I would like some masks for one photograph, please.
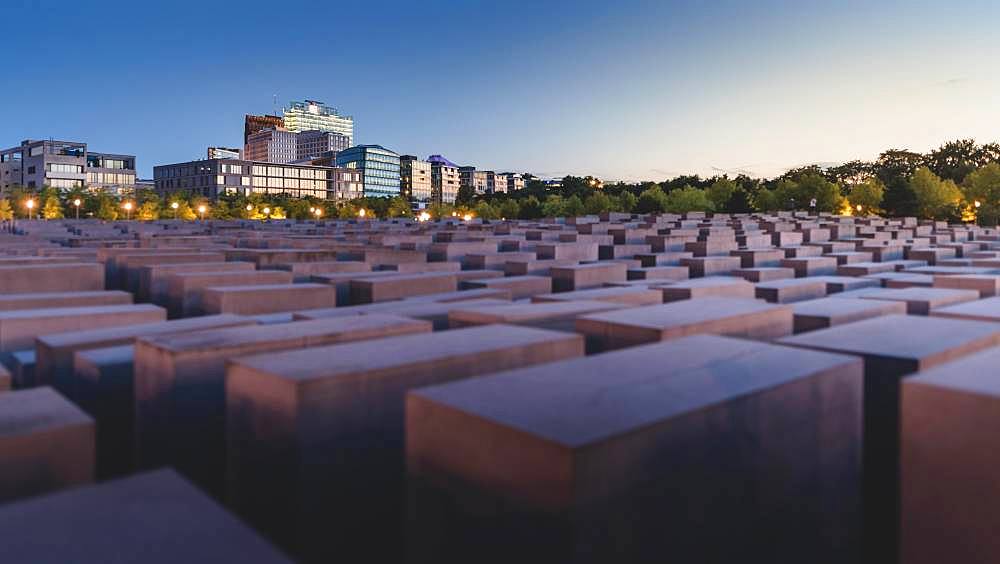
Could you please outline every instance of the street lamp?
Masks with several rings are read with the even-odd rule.
[[[856,206],[856,210],[860,213],[862,210],[862,206],[863,205],[859,204],[857,205]]]
[[[34,218],[32,216],[32,211],[35,205],[35,203],[33,199],[28,199],[25,204],[28,210],[29,216],[29,220]]]
[[[172,202],[170,207],[173,209],[174,213],[174,218],[176,221],[177,217],[177,211],[179,207],[179,203],[175,201],[173,202]]]
[[[204,215],[207,209],[205,205],[199,205],[198,210],[199,213],[203,222],[204,219]]]
[[[468,213],[463,216],[464,221],[469,222],[467,221],[471,221],[473,217],[472,214],[468,214]]]
[[[133,206],[132,202],[125,202],[122,207],[126,210],[127,216],[127,220],[130,220],[130,214],[133,207]]]
[[[317,219],[321,217],[323,212],[321,208],[317,207],[316,209],[315,207],[314,213],[317,218]]]
[[[265,216],[266,216],[268,220],[271,212],[271,209],[268,207],[264,207],[262,211]]]
[[[974,202],[974,206],[977,208],[981,207],[981,202],[977,200],[975,201]]]
[[[77,198],[75,199],[74,199],[73,203],[76,209],[76,219],[79,220],[79,215],[80,207],[82,203],[81,199]]]
[[[367,213],[365,209],[363,208],[361,208],[358,212],[358,217],[363,219],[366,215]]]

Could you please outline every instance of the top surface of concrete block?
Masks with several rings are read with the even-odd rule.
[[[273,374],[288,380],[303,381],[377,372],[382,369],[387,369],[456,356],[476,355],[488,351],[534,345],[544,342],[578,341],[582,344],[582,336],[528,327],[504,325],[487,325],[479,327],[432,333],[403,336],[263,355],[236,359],[233,363],[256,371]]]
[[[129,304],[125,305],[92,306],[84,307],[67,307],[43,309],[0,311],[0,320],[13,319],[28,319],[75,316],[83,316],[95,314],[101,314],[105,315],[119,313],[152,312],[164,311],[160,307],[148,304]]]
[[[0,438],[10,437],[44,432],[48,430],[68,426],[93,424],[92,419],[73,404],[49,387],[41,387],[0,394]]]
[[[1000,340],[1000,325],[982,322],[906,315],[889,315],[780,339],[779,343],[835,352],[842,352],[860,355],[921,361],[926,360],[947,360],[952,353],[960,353],[969,346],[989,346]]]
[[[929,385],[979,395],[987,395],[996,398],[1000,398],[1000,378],[996,377],[997,368],[1000,364],[1000,348],[992,348],[935,367],[918,373],[906,380],[907,385]]]
[[[162,470],[92,486],[83,487],[6,505],[0,507],[0,528],[4,531],[3,556],[4,562],[42,564],[90,563],[97,564],[125,563],[166,564],[208,562],[239,562],[245,564],[290,564],[290,561],[238,520],[171,470]]]
[[[417,390],[411,393],[490,419],[498,423],[528,432],[569,447],[579,447],[640,428],[649,424],[784,384],[799,379],[854,366],[859,372],[860,360],[850,356],[802,351],[746,340],[700,335],[625,350],[543,365]]]
[[[228,314],[201,317],[112,327],[46,335],[36,338],[46,346],[56,348],[96,342],[100,343],[151,335],[186,332],[231,325],[254,325],[254,320],[245,317]]]
[[[640,307],[600,313],[584,316],[584,320],[662,330],[694,324],[709,320],[759,314],[787,310],[790,316],[791,307],[767,303],[759,300],[732,298],[698,298],[691,300],[684,300],[661,305]]]

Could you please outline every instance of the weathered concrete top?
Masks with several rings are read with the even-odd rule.
[[[33,319],[74,316],[83,316],[97,314],[105,315],[119,313],[152,312],[165,311],[158,306],[147,304],[130,304],[126,305],[116,305],[38,309],[0,311],[0,321],[19,319]]]
[[[580,342],[582,347],[582,336],[568,333],[510,325],[488,325],[466,329],[402,336],[287,352],[253,356],[233,360],[232,364],[258,372],[271,374],[286,380],[305,381],[335,377],[348,377],[452,357],[474,357],[487,351],[511,349],[523,346],[537,345],[542,342]]]
[[[482,324],[487,323],[521,322],[533,320],[565,318],[592,313],[626,308],[626,304],[604,301],[584,301],[560,301],[526,304],[521,303],[496,305],[472,305],[458,308],[451,311],[449,317],[456,320]]]
[[[581,316],[583,320],[631,326],[657,330],[664,330],[699,323],[707,320],[754,315],[766,312],[791,311],[791,306],[772,304],[757,300],[734,298],[717,298],[713,297],[679,301],[661,305],[640,307]]]
[[[361,316],[328,318],[295,322],[277,325],[260,325],[241,327],[235,327],[148,337],[142,338],[140,343],[176,353],[195,351],[216,350],[284,340],[307,339],[312,336],[321,336],[328,337],[334,333],[346,333],[379,332],[393,328],[405,327],[415,331],[431,331],[430,323],[388,314],[372,314]]]
[[[34,308],[49,308],[64,304],[85,303],[130,304],[133,296],[128,292],[114,290],[110,291],[99,291],[25,293],[11,294],[0,294],[0,310],[10,310]],[[68,305],[63,307],[89,307]]]
[[[70,347],[88,343],[101,343],[128,340],[138,337],[170,333],[181,333],[219,327],[255,324],[254,320],[249,318],[230,314],[217,315],[140,324],[104,328],[46,335],[37,338],[43,345],[53,348]]]
[[[934,317],[944,317],[970,319],[985,321],[1000,321],[1000,297],[993,297],[937,308],[931,311],[930,315]]]
[[[906,380],[906,385],[924,385],[950,389],[955,391],[1000,398],[1000,378],[996,377],[997,368],[1000,364],[1000,348],[991,348],[920,372]]]
[[[30,562],[34,564],[108,563],[176,564],[180,562],[239,562],[245,564],[292,564],[289,560],[245,525],[171,470],[159,470],[97,485],[78,488],[0,506],[0,530],[4,531],[3,554],[5,562]]]
[[[845,369],[861,374],[861,360],[849,356],[798,350],[746,340],[706,335],[699,335],[619,351],[531,367],[412,391],[411,393],[572,448],[592,444],[651,424],[785,384],[797,380]]]
[[[889,313],[905,314],[905,304],[895,302],[850,298],[822,298],[791,304],[795,315],[826,317],[834,319],[841,318],[849,318],[861,313],[883,311]]]
[[[39,387],[0,394],[0,438],[7,438],[43,432],[52,429],[70,426],[93,424],[93,420],[75,405],[49,387]],[[4,529],[4,560],[7,560],[6,537],[11,531]]]
[[[841,352],[879,357],[913,360],[947,360],[952,354],[961,353],[969,344],[996,343],[1000,340],[1000,324],[930,317],[903,315],[890,315],[783,338],[778,343],[836,352]]]

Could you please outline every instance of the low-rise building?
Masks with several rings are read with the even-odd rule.
[[[458,166],[440,155],[431,155],[426,159],[431,165],[431,179],[433,195],[432,198],[435,202],[451,204],[455,203],[460,185],[459,168]]]
[[[525,181],[523,175],[518,173],[506,172],[500,174],[506,184],[506,192],[515,192],[525,188]]]
[[[401,192],[410,202],[423,203],[431,202],[433,195],[433,191],[431,179],[431,163],[412,155],[402,155],[400,159],[400,170]]]
[[[488,171],[481,171],[472,166],[459,167],[460,187],[471,187],[476,195],[482,195],[489,192]]]
[[[128,192],[134,190],[136,179],[136,160],[134,155],[89,152],[86,143],[54,140],[25,140],[19,146],[0,151],[0,189],[7,190],[15,186],[35,188],[51,187],[66,190],[85,187],[96,190],[104,190],[114,192]]]
[[[335,154],[350,147],[350,137],[336,132],[313,130],[296,133],[296,160],[319,158],[331,152]]]
[[[211,159],[156,166],[154,170],[155,190],[162,195],[182,191],[215,199],[224,194],[248,196],[252,194],[284,194],[295,198],[310,197],[337,201],[355,199],[363,194],[362,172],[354,169],[298,164],[281,164],[234,159]]]
[[[487,192],[492,194],[497,193],[507,193],[507,182],[505,178],[493,171],[484,171],[487,178]]]
[[[244,156],[246,160],[282,164],[294,161],[297,157],[297,134],[282,128],[267,128],[250,135],[244,149]]]

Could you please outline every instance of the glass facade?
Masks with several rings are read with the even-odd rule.
[[[326,167],[299,165],[276,165],[271,163],[234,160],[207,160],[154,167],[154,184],[157,191],[163,193],[186,191],[213,198],[223,194],[285,194],[295,197],[312,197],[331,200],[352,199],[361,196],[363,192],[362,173],[357,171]]]
[[[327,106],[324,103],[310,100],[303,101],[292,101],[284,111],[283,117],[284,127],[293,132],[317,131],[338,133],[347,137],[348,146],[353,144],[354,134],[354,124],[353,117],[340,115],[337,109]]]
[[[336,162],[338,167],[361,170],[363,178],[364,196],[379,197],[394,197],[400,195],[401,191],[400,172],[400,159],[399,155],[378,145],[361,145],[346,149],[337,154]]]

